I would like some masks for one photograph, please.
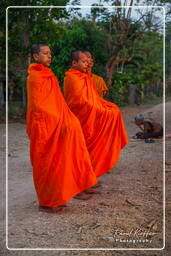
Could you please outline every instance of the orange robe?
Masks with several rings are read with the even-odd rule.
[[[120,152],[123,147],[127,144],[128,140],[124,126],[119,108],[114,104],[103,99],[97,94],[96,88],[90,76],[90,75],[82,73],[80,71],[73,69],[69,69],[66,73],[64,81],[64,95],[67,103],[70,108],[80,121],[82,127],[88,150],[90,154],[91,161],[97,177],[102,175],[111,169],[116,163],[120,157]]]
[[[75,195],[97,183],[97,179],[92,167],[90,158],[80,124],[78,120],[70,110],[67,105],[60,90],[57,80],[52,71],[41,64],[31,64],[28,70],[27,88],[28,98],[27,121],[27,132],[30,139],[30,156],[33,169],[33,175],[35,187],[40,205],[51,207],[64,204]]]
[[[97,91],[99,95],[103,98],[107,92],[108,90],[108,89],[104,80],[102,77],[95,74],[91,74],[91,77],[97,88]]]

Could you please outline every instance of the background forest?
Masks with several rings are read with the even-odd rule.
[[[95,63],[93,72],[104,78],[109,89],[107,99],[121,106],[129,104],[141,104],[147,98],[152,99],[163,94],[163,59],[164,22],[163,18],[164,10],[160,7],[152,8],[147,6],[164,6],[166,13],[166,42],[165,46],[166,54],[166,93],[168,96],[171,92],[171,20],[168,18],[171,13],[171,1],[141,1],[137,0],[123,1],[112,1],[108,0],[100,1],[92,1],[91,8],[81,9],[81,1],[53,0],[21,0],[19,3],[15,0],[1,0],[1,15],[0,20],[1,24],[0,33],[0,47],[2,56],[0,64],[1,65],[0,84],[0,104],[1,114],[4,114],[5,103],[5,7],[10,6],[66,6],[66,9],[62,8],[8,8],[8,91],[9,113],[11,115],[25,114],[26,105],[26,89],[25,85],[26,81],[28,65],[32,62],[30,51],[31,45],[36,42],[45,42],[49,44],[52,50],[53,60],[51,67],[58,78],[62,89],[63,83],[63,79],[66,71],[70,66],[70,56],[72,51],[80,49],[90,51],[94,57]],[[126,8],[115,8],[121,5]],[[102,7],[109,4],[110,8]],[[139,7],[147,5],[143,8]]]

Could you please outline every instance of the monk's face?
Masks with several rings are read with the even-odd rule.
[[[91,70],[94,64],[94,62],[92,56],[90,52],[85,52],[85,53],[87,57],[88,65],[88,69]]]
[[[52,57],[51,56],[51,51],[49,47],[47,46],[41,46],[40,49],[39,53],[34,54],[33,56],[36,62],[42,64],[47,67],[50,66]]]
[[[86,73],[87,71],[88,65],[88,61],[87,57],[84,53],[80,53],[79,56],[79,60],[77,61],[74,60],[72,63],[73,68],[77,69],[78,70],[83,73]]]

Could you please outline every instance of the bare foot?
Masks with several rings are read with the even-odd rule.
[[[101,191],[91,188],[84,191],[86,194],[101,194]]]
[[[92,198],[92,196],[90,195],[83,194],[85,193],[83,192],[78,194],[73,198],[81,200],[88,200]]]
[[[95,189],[101,187],[102,187],[102,182],[100,180],[96,185],[91,188]]]
[[[39,211],[43,212],[52,213],[57,213],[63,210],[64,207],[66,207],[66,205],[63,205],[59,206],[53,207],[39,206]]]

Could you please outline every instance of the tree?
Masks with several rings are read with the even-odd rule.
[[[60,24],[60,20],[68,18],[68,12],[64,9],[42,8],[12,8],[12,7],[7,10],[8,16],[8,59],[9,67],[8,67],[10,76],[9,79],[19,79],[22,92],[22,97],[24,106],[26,105],[25,86],[25,80],[27,72],[27,68],[30,63],[31,59],[30,52],[30,47],[32,43],[42,41],[48,43],[51,41],[56,40],[56,37],[62,36],[63,28]],[[1,9],[3,14],[0,19],[1,23],[3,25],[0,34],[2,36],[1,51],[5,46],[5,8],[8,6],[17,6],[19,1],[5,0],[1,0]],[[18,4],[21,6],[32,6],[56,5],[56,1],[36,0],[23,0]],[[69,0],[59,0],[57,5],[61,5],[65,6]],[[5,53],[3,50],[3,59],[1,63],[4,71],[5,69]]]
[[[123,67],[125,62],[130,62],[135,54],[135,48],[138,41],[143,40],[144,32],[150,30],[156,31],[160,29],[161,23],[161,19],[157,19],[155,13],[160,11],[161,8],[155,9],[154,8],[138,9],[135,12],[134,6],[139,4],[139,1],[132,0],[128,2],[116,0],[115,1],[106,0],[102,2],[112,6],[113,6],[113,9],[99,8],[101,9],[93,8],[92,11],[92,17],[93,23],[99,23],[101,22],[108,33],[107,47],[110,55],[108,60],[106,64],[106,74],[109,86],[111,87],[112,81],[112,73],[117,69],[119,65]],[[148,1],[148,5],[157,3],[157,1]],[[101,0],[100,2],[100,6],[103,6]],[[123,6],[122,8],[119,6]],[[144,4],[147,5],[147,3]]]
[[[54,72],[57,76],[60,82],[61,86],[62,86],[65,73],[67,69],[71,66],[71,62],[70,58],[71,56],[71,52],[75,50],[85,50],[90,51],[95,59],[95,64],[94,71],[95,71],[103,76],[105,75],[104,67],[108,57],[106,51],[102,51],[105,47],[105,42],[107,38],[107,35],[104,30],[97,26],[92,26],[92,22],[86,19],[76,20],[74,19],[68,23],[64,23],[63,26],[65,28],[65,32],[62,37],[58,40],[56,40],[51,44],[53,53],[53,59],[52,68]]]

